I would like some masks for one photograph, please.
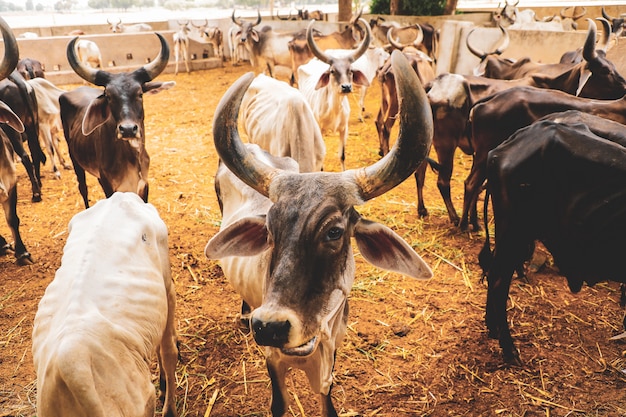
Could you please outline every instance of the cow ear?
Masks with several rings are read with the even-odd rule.
[[[82,133],[86,136],[90,134],[98,127],[105,123],[111,114],[105,95],[103,94],[92,101],[89,105],[85,113],[82,123]]]
[[[403,239],[387,226],[361,218],[357,222],[354,233],[358,248],[365,259],[373,265],[383,269],[401,273],[408,276],[418,279],[430,279],[433,274],[431,269],[425,262]]]
[[[330,73],[329,71],[325,71],[320,77],[315,87],[315,90],[317,90],[324,87],[328,85],[330,77]]]
[[[21,120],[4,102],[0,101],[0,123],[4,123],[7,124],[16,131],[20,133],[24,132],[25,128]]]
[[[257,31],[255,30],[251,30],[250,35],[253,41],[258,43],[259,41],[259,35]]]
[[[170,81],[166,82],[147,82],[142,85],[142,89],[144,93],[156,94],[162,91],[168,90],[176,85],[176,81]]]
[[[235,222],[219,232],[209,240],[205,248],[205,256],[209,259],[219,259],[231,256],[254,256],[269,248],[267,228],[265,226],[265,216],[247,217]]]
[[[367,78],[364,73],[358,70],[353,70],[353,83],[358,86],[370,87],[370,84]]]

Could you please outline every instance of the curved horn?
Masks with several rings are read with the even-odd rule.
[[[68,43],[66,53],[68,62],[76,74],[85,80],[95,85],[99,85],[96,81],[98,74],[103,71],[99,69],[95,69],[84,64],[80,61],[76,55],[75,45],[79,37],[75,37]]]
[[[596,49],[600,49],[606,53],[607,49],[609,45],[610,38],[612,31],[611,23],[607,19],[603,18],[595,18],[603,24],[603,35],[601,40],[596,47]]]
[[[575,21],[583,17],[586,13],[587,12],[586,7],[582,6],[581,7],[581,12],[577,15],[573,15],[572,18]],[[574,12],[576,11],[576,7],[574,7]]]
[[[148,77],[144,82],[150,81],[157,77],[166,68],[169,61],[170,50],[167,42],[163,36],[158,33],[155,33],[159,39],[161,46],[160,51],[158,55],[154,60],[140,68],[134,71],[145,71]]]
[[[501,26],[503,25],[498,25],[503,35],[502,38],[502,42],[500,46],[492,53],[499,55],[500,55],[508,48],[510,41],[510,37],[508,32],[505,27]]]
[[[313,26],[315,22],[315,19],[312,19],[309,23],[307,29],[306,35],[307,43],[313,55],[321,61],[330,65],[331,57],[320,50],[315,41],[313,37]]]
[[[0,64],[0,80],[5,79],[16,68],[19,58],[19,50],[17,41],[11,29],[6,21],[0,16],[0,32],[2,35],[5,50],[3,58]]]
[[[568,17],[566,13],[568,9],[575,7],[573,6],[566,6],[561,9],[560,14],[561,18],[565,19],[566,18]]]
[[[205,23],[202,25],[198,26],[194,24],[193,20],[191,21],[191,25],[195,27],[201,29],[199,28],[204,28],[208,26],[208,19],[205,19]]]
[[[393,28],[390,28],[387,32],[387,39],[389,43],[390,43],[392,47],[398,50],[402,50],[408,45],[401,44],[398,40],[394,39],[393,34],[392,35]]]
[[[369,25],[366,20],[360,18],[358,21],[364,26],[365,30],[365,36],[359,46],[350,56],[353,62],[355,61],[367,51],[371,42],[371,30]]]
[[[252,25],[255,26],[256,26],[261,23],[261,18],[260,11],[261,10],[257,9],[257,15],[258,13],[257,21]]]
[[[417,47],[422,43],[424,38],[424,34],[423,30],[420,25],[416,23],[414,26],[415,26],[417,30],[417,34],[415,39],[413,42],[413,46]]]
[[[239,18],[238,20],[235,16],[236,10],[234,9],[232,14],[231,16],[232,22],[241,27],[243,24]]]
[[[433,118],[429,101],[416,73],[412,68],[404,55],[400,51],[394,50],[391,56],[391,61],[396,81],[396,89],[400,106],[398,117],[400,128],[397,140],[390,152],[377,162],[370,166],[353,171],[355,180],[361,191],[361,196],[365,201],[378,196],[393,188],[408,178],[424,160],[430,150],[433,134]]]
[[[601,12],[603,17],[611,22],[614,18],[608,15],[605,10],[604,6],[602,6]]]
[[[595,23],[591,18],[587,18],[588,26],[588,33],[583,49],[583,58],[588,62],[593,61],[597,59],[597,54],[595,48],[597,31],[597,27]]]
[[[481,60],[485,59],[488,54],[486,52],[479,50],[471,45],[469,41],[471,34],[478,28],[476,27],[470,31],[466,37],[466,46],[470,52]]]
[[[238,120],[239,110],[243,97],[254,78],[254,73],[249,72],[238,79],[226,92],[220,101],[214,114],[213,134],[216,150],[220,158],[229,169],[240,179],[258,192],[267,197],[269,196],[269,186],[272,179],[281,171],[271,167],[260,161],[250,154],[240,138],[238,130]]]

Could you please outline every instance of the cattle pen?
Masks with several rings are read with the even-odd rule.
[[[339,416],[513,416],[626,416],[626,342],[608,340],[620,331],[624,312],[620,305],[620,289],[617,283],[601,283],[573,295],[554,266],[548,253],[539,247],[526,280],[513,279],[508,315],[512,332],[521,351],[523,366],[504,366],[497,340],[488,339],[484,318],[486,292],[477,257],[484,238],[484,232],[461,232],[450,223],[432,171],[426,173],[425,198],[430,216],[418,218],[414,178],[410,178],[395,189],[356,208],[364,217],[384,223],[405,239],[433,269],[434,277],[428,281],[417,281],[370,266],[356,250],[356,278],[350,297],[350,314],[346,339],[337,351],[333,397]],[[270,390],[263,352],[239,321],[240,299],[223,276],[218,263],[205,259],[204,245],[219,229],[221,217],[214,189],[214,177],[218,164],[211,128],[216,105],[228,87],[251,68],[248,63],[233,67],[228,61],[212,68],[196,68],[190,73],[162,72],[157,81],[176,81],[176,86],[160,94],[145,96],[146,147],[150,154],[150,199],[169,228],[170,259],[177,297],[176,322],[180,344],[176,393],[178,416],[269,416]],[[85,209],[72,170],[63,170],[56,180],[48,164],[42,168],[42,203],[31,203],[27,173],[19,166],[19,209],[23,238],[34,258],[33,266],[17,266],[11,256],[0,258],[0,416],[35,416],[36,383],[31,350],[31,334],[37,305],[60,264],[70,218]],[[366,97],[364,122],[357,119],[357,93],[351,96],[350,134],[346,146],[346,169],[369,165],[379,159],[375,117],[380,101],[380,84],[375,80]],[[292,372],[287,381],[292,406],[285,415],[305,417],[318,414],[319,404],[302,373]],[[463,182],[472,164],[471,157],[457,152],[452,180],[453,200],[458,208],[462,203]],[[339,171],[337,134],[325,135],[327,150],[323,170]],[[104,198],[96,179],[88,176],[91,202]],[[66,91],[80,86],[76,83],[58,83]],[[393,142],[397,136],[397,125],[391,135]]]

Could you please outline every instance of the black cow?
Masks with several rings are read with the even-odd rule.
[[[45,78],[45,75],[43,65],[40,61],[34,59],[28,58],[19,59],[16,70],[27,80],[39,77],[40,78]]]
[[[623,265],[623,258],[626,248],[626,126],[575,110],[551,115],[519,130],[506,141],[489,153],[487,192],[491,195],[495,225],[495,248],[491,253],[488,234],[479,259],[488,283],[486,322],[490,337],[498,339],[506,362],[520,364],[519,353],[514,345],[508,324],[506,307],[512,272],[530,256],[536,240],[541,241],[551,253],[561,274],[565,276],[572,292],[579,292],[584,282],[591,286],[602,280],[626,282]]]
[[[174,82],[152,82],[167,66],[169,55],[169,47],[162,35],[156,33],[161,45],[161,51],[154,61],[132,72],[112,73],[86,66],[78,60],[75,51],[75,44],[79,37],[71,40],[67,47],[67,57],[71,66],[78,75],[90,83],[103,87],[104,90],[88,87],[81,87],[59,96],[61,118],[69,152],[78,181],[78,187],[87,209],[89,205],[85,171],[97,177],[107,198],[116,191],[135,192],[148,202],[148,171],[150,159],[145,148],[145,140],[143,98],[144,93],[157,93],[173,86]]]
[[[12,145],[4,130],[0,130],[0,201],[2,205],[7,223],[11,230],[14,243],[13,247],[0,235],[0,254],[4,255],[13,249],[19,265],[32,264],[31,254],[26,250],[19,231],[20,220],[17,214],[17,173],[13,158],[13,150]],[[3,80],[13,72],[16,67],[19,56],[18,45],[12,31],[4,19],[0,18],[0,31],[4,44],[4,55],[0,65],[0,80]],[[18,116],[4,102],[0,101],[0,118],[3,127],[7,127],[7,131],[13,131],[18,134],[24,131],[24,125]],[[21,145],[21,139],[17,142]]]

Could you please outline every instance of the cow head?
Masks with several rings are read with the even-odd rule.
[[[181,22],[179,21],[177,21],[179,28],[178,32],[182,34],[186,37],[190,34],[191,31],[190,22],[189,20]]]
[[[144,122],[143,93],[149,93],[153,94],[172,87],[176,83],[170,82],[152,82],[166,67],[169,59],[169,46],[163,36],[157,33],[161,46],[161,50],[155,60],[131,72],[112,73],[99,69],[94,69],[80,62],[75,51],[75,47],[78,37],[73,38],[68,44],[67,49],[68,62],[78,76],[91,83],[104,88],[103,94],[91,102],[85,114],[82,124],[83,135],[88,135],[108,120],[113,119],[116,124],[116,135],[118,139],[130,140],[132,145],[136,139],[143,142],[144,134]]]
[[[369,26],[363,18],[359,20],[365,29],[365,35],[359,46],[350,54],[343,56],[331,56],[320,49],[315,42],[313,34],[313,25],[316,20],[311,20],[307,29],[307,43],[313,55],[321,61],[329,65],[329,69],[322,74],[316,86],[316,89],[323,88],[330,84],[338,89],[339,94],[347,94],[352,92],[352,84],[359,86],[369,86],[369,82],[365,74],[358,70],[352,70],[351,64],[367,51],[371,40],[371,31]]]
[[[109,28],[112,33],[119,33],[123,32],[124,27],[122,22],[120,18],[118,21],[119,22],[110,22],[108,18],[107,21],[107,22],[110,26],[110,28]]]
[[[273,202],[266,215],[242,218],[223,229],[208,242],[204,252],[209,259],[219,259],[231,256],[251,256],[269,251],[262,305],[251,312],[251,328],[258,344],[279,348],[284,355],[307,356],[334,330],[328,328],[330,318],[342,315],[347,307],[346,300],[354,278],[355,268],[350,239],[354,238],[364,258],[374,265],[421,279],[431,278],[432,271],[405,241],[385,226],[362,218],[353,207],[386,192],[407,179],[428,154],[433,136],[432,114],[425,94],[414,71],[400,52],[394,50],[392,57],[397,80],[396,87],[400,104],[400,134],[390,153],[371,166],[340,172],[297,173],[274,168],[251,154],[240,138],[237,122],[241,101],[254,77],[252,73],[246,74],[230,87],[220,102],[215,112],[213,132],[216,149],[223,163],[240,179]]]
[[[417,51],[422,43],[424,36],[423,30],[419,24],[414,25],[417,30],[416,34],[416,38],[410,43],[401,43],[395,36],[395,28],[390,28],[387,32],[387,40],[392,47],[402,51],[408,48]]]
[[[259,33],[254,27],[261,23],[261,17],[259,9],[257,12],[258,16],[256,22],[245,21],[239,18],[235,18],[235,11],[234,9],[231,18],[233,22],[241,28],[236,32],[236,35],[239,39],[240,43],[246,43],[249,37],[254,42],[259,42]]]
[[[39,77],[41,78],[45,78],[44,70],[43,66],[41,62],[37,60],[29,58],[24,58],[19,60],[16,69],[23,77],[27,80]]]
[[[607,14],[603,5],[601,12],[604,19],[608,20],[611,24],[611,28],[612,32],[616,34],[616,36],[620,36],[623,31],[625,22],[626,14],[622,14],[618,17],[612,17]]]

